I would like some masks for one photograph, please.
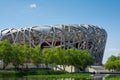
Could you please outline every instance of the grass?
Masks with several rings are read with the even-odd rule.
[[[22,71],[8,70],[0,70],[0,77],[12,77],[10,76],[15,77],[19,76],[18,77],[20,76],[22,77],[33,78],[91,78],[90,74],[91,75],[90,73],[69,73],[61,71],[48,70],[44,70],[30,71]]]
[[[0,70],[0,77],[3,76],[1,77],[8,76],[15,76],[19,73],[18,72],[11,70],[13,71],[9,70],[7,71],[5,70]]]
[[[38,70],[34,71],[26,70],[19,71],[15,70],[0,70],[0,76],[11,76],[9,75],[18,76],[16,75],[20,76],[33,75],[46,75],[57,74],[55,75],[61,74],[65,74],[66,72],[61,71],[47,70]]]
[[[90,74],[91,75],[92,74],[86,73],[65,73],[67,74],[63,74],[55,75],[57,74],[47,75],[30,75],[24,77],[33,78],[91,78]]]
[[[106,77],[105,80],[120,80],[120,76],[115,76],[117,77]]]

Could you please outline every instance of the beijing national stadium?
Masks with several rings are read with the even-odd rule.
[[[4,40],[6,39],[10,41],[11,43],[28,44],[33,47],[37,46],[35,45],[40,45],[41,48],[52,48],[58,46],[64,48],[76,48],[81,50],[88,49],[89,49],[92,56],[94,56],[94,65],[102,65],[102,61],[104,53],[105,46],[107,38],[107,33],[104,29],[94,25],[80,24],[70,24],[68,25],[54,25],[40,26],[36,26],[28,28],[24,28],[16,29],[16,28],[0,30],[0,40]]]

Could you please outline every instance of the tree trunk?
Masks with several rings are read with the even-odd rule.
[[[73,66],[71,66],[71,72],[73,72]]]
[[[63,69],[65,72],[65,67],[67,66],[63,65]]]
[[[28,69],[28,63],[26,63],[26,69]]]
[[[3,69],[5,69],[7,67],[8,63],[3,63]]]

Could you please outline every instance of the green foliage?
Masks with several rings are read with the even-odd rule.
[[[70,55],[71,59],[70,57],[71,64],[69,64],[77,67],[83,70],[88,66],[93,64],[93,58],[89,51],[88,50],[84,50],[72,49],[67,49],[71,51],[68,51],[71,53],[69,53],[71,56]]]
[[[51,49],[49,48],[44,48],[42,52],[43,56],[43,61],[45,64],[47,68],[48,66],[48,64],[51,63],[51,59],[52,61],[51,57],[52,53],[51,54]]]
[[[111,70],[118,70],[116,71],[120,70],[120,56],[115,56],[111,55],[113,56],[109,57],[107,61],[104,65],[105,68]]]
[[[39,67],[39,64],[43,63],[43,59],[42,54],[40,50],[40,46],[35,46],[37,47],[33,48],[32,52],[31,57],[33,64],[37,67]]]
[[[11,62],[12,56],[13,55],[12,52],[12,47],[9,41],[5,40],[4,41],[0,41],[0,58],[3,62],[3,69],[5,69],[7,65]]]
[[[13,44],[12,47],[12,52],[13,54],[12,61],[11,61],[15,67],[15,68],[19,68],[19,65],[23,65],[24,61],[25,63],[25,58],[23,53],[21,52],[23,52],[22,47],[22,45],[18,44]]]
[[[27,44],[24,44],[22,47],[22,52],[25,58],[25,62],[28,63],[30,62],[31,55],[30,57],[31,53],[32,55],[32,50],[33,50],[31,46]]]
[[[46,65],[47,64],[62,65],[63,65],[64,71],[65,69],[65,67],[70,65],[74,66],[83,70],[88,66],[93,64],[93,58],[89,52],[88,50],[81,50],[70,48],[72,49],[67,49],[55,48],[49,49],[51,48],[44,48],[43,50],[43,54]]]
[[[18,44],[14,44],[8,43],[10,42],[6,40],[4,41],[0,41],[0,60],[3,60],[4,65],[3,69],[4,68],[10,63],[11,63],[16,67],[14,68],[19,68],[19,66],[23,66],[24,64],[24,63],[28,63],[32,62],[36,67],[39,67],[39,64],[46,64],[47,68],[49,63],[50,64],[55,67],[57,66],[55,65],[62,65],[65,71],[66,66],[67,66],[71,65],[76,67],[82,69],[82,70],[88,66],[93,64],[93,58],[88,50],[80,50],[72,48],[71,49],[57,48],[59,47],[53,48],[45,48],[42,50],[40,50],[40,46],[37,46],[34,48],[26,44],[22,45]],[[27,64],[26,64],[26,68],[28,67]]]

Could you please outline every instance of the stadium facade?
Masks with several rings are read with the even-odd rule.
[[[6,39],[10,41],[12,43],[28,44],[33,47],[37,46],[35,45],[40,45],[42,49],[43,48],[48,47],[52,48],[58,46],[64,48],[76,48],[81,50],[88,49],[90,50],[90,52],[94,58],[94,65],[102,65],[102,61],[104,53],[105,46],[107,38],[107,34],[105,30],[104,29],[94,25],[80,24],[75,24],[73,25],[60,25],[42,26],[36,26],[28,28],[24,28],[16,29],[15,28],[9,29],[0,30],[0,40],[2,40]]]

